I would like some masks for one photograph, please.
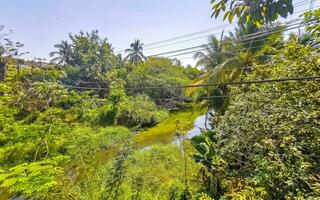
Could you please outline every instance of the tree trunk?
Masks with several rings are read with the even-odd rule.
[[[4,81],[5,79],[6,70],[6,66],[5,63],[0,62],[0,83]],[[4,96],[4,92],[2,91],[0,91],[0,96]]]
[[[0,62],[0,82],[3,82],[5,78],[6,70],[6,65],[5,64]]]

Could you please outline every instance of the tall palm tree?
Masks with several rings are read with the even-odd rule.
[[[186,91],[186,95],[193,96],[196,98],[196,103],[197,107],[205,108],[209,111],[212,110],[216,113],[224,113],[229,101],[228,92],[229,94],[229,88],[223,83],[227,82],[231,82],[238,78],[243,71],[250,71],[249,67],[252,67],[254,62],[262,61],[265,62],[265,55],[271,49],[276,49],[279,42],[281,42],[282,34],[278,33],[262,37],[263,41],[259,37],[259,41],[253,39],[246,42],[238,43],[238,38],[242,37],[260,30],[251,25],[245,25],[236,30],[236,34],[231,36],[218,41],[214,38],[211,38],[211,43],[206,47],[204,52],[198,52],[194,57],[199,58],[198,65],[204,66],[207,70],[207,72],[201,76],[193,80],[192,85],[213,84],[218,84],[214,87],[208,87],[200,90],[195,87],[189,88]]]
[[[200,90],[195,87],[186,89],[186,94],[190,96],[194,96],[196,100],[196,104],[198,108],[202,109],[206,109],[208,114],[210,109],[212,109],[216,112],[223,112],[225,109],[228,101],[228,97],[225,97],[228,92],[228,88],[222,82],[228,82],[234,79],[240,74],[238,69],[244,67],[244,63],[239,58],[239,56],[235,56],[234,53],[228,52],[225,44],[227,41],[223,39],[223,33],[219,41],[215,36],[210,36],[208,44],[204,45],[204,50],[199,52],[195,53],[194,58],[198,59],[197,66],[203,66],[207,72],[192,81],[191,85],[198,85],[215,83],[220,83],[222,84],[215,87],[211,87],[200,89]],[[212,98],[208,97],[215,96]],[[207,114],[206,119],[207,121]]]
[[[64,40],[59,44],[54,45],[55,48],[57,48],[57,51],[50,52],[50,57],[55,57],[50,61],[53,63],[55,63],[58,65],[62,65],[71,64],[71,58],[73,51],[72,53],[72,48],[71,44],[70,44],[65,40]],[[53,56],[57,55],[57,57],[56,57]]]
[[[207,125],[208,116],[212,110],[216,113],[223,114],[226,109],[229,102],[229,96],[228,98],[229,88],[223,83],[230,82],[238,77],[242,73],[241,69],[245,67],[245,63],[241,61],[241,59],[237,57],[233,57],[228,59],[222,63],[218,65],[216,65],[213,69],[209,71],[197,78],[192,81],[191,85],[215,84],[219,84],[211,87],[207,87],[199,89],[195,87],[191,87],[186,90],[186,95],[195,97],[195,102],[197,109],[206,110],[205,125]]]
[[[207,71],[211,70],[215,67],[224,62],[227,58],[231,56],[231,54],[225,51],[224,47],[221,42],[223,37],[223,34],[221,34],[221,37],[220,41],[214,36],[210,36],[209,39],[209,43],[205,45],[203,45],[204,49],[203,51],[200,51],[194,54],[194,59],[198,60],[196,65],[202,67]]]
[[[136,65],[142,63],[146,58],[143,54],[143,43],[138,39],[136,39],[130,46],[131,48],[125,50],[126,53],[128,53],[127,57],[124,59],[129,60],[129,62]]]
[[[228,45],[228,39],[223,39],[223,32],[219,41],[214,35],[209,38],[209,44],[204,45],[204,50],[199,52],[195,53],[194,58],[198,59],[197,66],[203,66],[207,72],[192,81],[191,85],[214,84],[221,84],[214,87],[208,87],[199,89],[195,87],[188,88],[186,91],[186,95],[195,97],[195,102],[197,109],[206,110],[205,124],[207,129],[207,124],[208,118],[212,110],[216,113],[224,113],[229,101],[228,94],[228,87],[222,83],[229,82],[239,76],[241,72],[241,68],[245,67],[245,63],[240,59],[238,54],[234,55],[233,51],[230,51]]]

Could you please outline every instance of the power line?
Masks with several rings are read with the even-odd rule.
[[[219,72],[223,71],[227,71],[241,69],[239,70],[244,69],[250,69],[254,70],[255,69],[259,69],[263,67],[275,67],[269,64],[263,64],[261,65],[257,65],[249,67],[234,68],[230,68],[218,70]],[[101,83],[98,81],[77,81],[74,83],[81,84],[97,83]],[[279,64],[277,63],[272,63],[275,64]],[[270,55],[268,56],[272,56],[274,55]]]
[[[265,45],[258,45],[253,47],[247,48],[247,47],[236,49],[238,50],[229,51],[223,53],[229,54],[236,53],[237,53],[242,50],[247,49],[251,49],[261,47]],[[262,39],[257,39],[248,41],[246,42],[242,42],[240,43],[241,45],[248,44],[255,42],[263,41],[267,39],[265,38],[260,38]],[[202,46],[205,48],[200,49],[185,53],[183,55],[191,53],[195,53],[203,50],[206,50],[207,46],[210,46],[210,44],[203,44]],[[167,56],[169,57],[167,58],[177,57],[175,56],[180,56],[180,54],[176,55]],[[179,60],[183,59],[187,59],[194,58],[194,55],[193,57],[181,58],[179,58]],[[270,35],[274,34],[276,33],[272,33]],[[227,41],[230,42],[232,41]],[[224,46],[226,46],[225,44]],[[223,47],[222,45],[221,47]]]
[[[250,81],[230,82],[225,82],[209,84],[190,85],[178,86],[173,86],[163,87],[157,86],[137,87],[127,87],[126,89],[138,90],[151,89],[157,89],[170,88],[175,89],[192,88],[211,87],[223,85],[234,85],[253,84],[273,83],[283,82],[300,81],[308,81],[314,80],[318,81],[319,78],[320,80],[320,75],[318,76],[296,77],[286,78],[274,79],[254,80]],[[83,87],[79,86],[63,85],[64,87],[69,88],[79,89],[96,90],[106,90],[110,88],[101,87],[99,88],[91,87]]]
[[[246,67],[236,68],[222,69],[217,71],[226,71],[240,69],[256,69],[257,67],[261,68],[262,67],[275,67],[269,64],[263,64],[261,65],[256,65],[252,67]],[[82,84],[93,83],[101,83],[98,81],[76,81],[77,84],[81,84],[84,83]],[[274,63],[272,64],[276,64],[278,63]],[[271,54],[270,56],[272,56]]]
[[[249,40],[250,42],[253,38],[254,39],[265,36],[271,34],[275,33],[270,31],[272,31],[276,29],[280,29],[283,27],[276,27],[266,31],[261,31],[250,34],[248,34],[244,36],[237,38],[237,40],[233,42],[243,42]],[[191,47],[175,50],[167,52],[160,53],[148,56],[150,57],[155,56],[159,56],[167,54],[170,54],[182,51],[189,50],[197,48],[200,48],[206,45],[212,45],[212,43],[206,43],[208,44],[204,44]],[[294,24],[288,25],[288,27],[293,26],[298,24],[300,23],[296,23]],[[225,42],[220,43],[223,44],[227,42]],[[291,23],[290,21],[289,23]],[[269,31],[271,32],[268,32]],[[260,37],[257,37],[258,36]]]
[[[284,31],[294,30],[295,29],[300,28],[306,25],[311,24],[310,21],[309,23],[301,24],[299,26],[288,28],[290,29],[285,29],[277,31],[271,32],[267,33],[269,34],[262,35],[259,37],[264,37],[265,36],[275,34]],[[170,58],[172,58],[183,55],[194,53],[204,50],[207,48],[197,49],[194,47],[196,50],[191,51],[178,54],[176,54],[168,56]],[[253,42],[255,42],[260,41],[265,39],[263,38],[262,39],[252,40],[248,40],[250,41],[243,43],[244,42],[240,42],[240,44],[245,44]],[[207,44],[203,44],[203,46],[209,46],[213,45],[209,43]],[[189,58],[183,58],[185,59],[189,59],[194,57],[187,57]],[[257,46],[253,47],[250,48],[255,48],[259,47],[260,46]],[[178,50],[176,51],[185,51],[182,49]],[[168,54],[170,53],[166,52],[162,54]],[[238,52],[236,51],[228,51],[231,52]],[[260,45],[261,48],[261,46],[263,46],[264,45]],[[243,48],[241,49],[245,49],[247,48]],[[221,45],[223,43],[222,41]],[[200,48],[200,46],[197,47]],[[232,41],[235,42],[237,41]],[[240,48],[239,50],[241,50]]]
[[[233,52],[235,54],[242,50],[247,50],[259,48],[265,46],[265,44],[260,44],[262,45],[258,45],[248,48],[247,47],[239,48],[236,50],[231,51],[223,52],[224,53],[232,55]],[[188,54],[191,53],[196,53],[200,51],[206,50],[206,48],[202,48],[204,49],[200,49],[188,52],[181,54],[182,55]],[[261,38],[263,39],[249,41],[245,43],[241,43],[241,45],[247,44],[251,43],[265,40],[265,38]],[[174,55],[168,56],[168,58],[177,57],[175,56],[180,56],[180,54],[176,54],[178,55]],[[190,58],[195,58],[194,56]]]
[[[300,28],[306,25],[311,24],[311,22],[308,22],[308,23],[297,25],[299,26],[291,27],[289,27],[298,24],[300,23],[293,24],[282,30],[280,29],[283,27],[278,27],[279,30],[277,30],[269,32],[259,35],[255,36],[251,38],[248,38],[244,40],[243,39],[233,40],[232,42],[243,44],[259,41],[264,40],[262,39],[258,39],[257,38],[278,33],[284,31],[294,30],[295,29]],[[197,49],[195,50],[186,52],[178,54],[176,54],[168,56],[170,58],[174,57],[198,52],[207,49],[205,48],[199,49],[199,48],[213,45],[210,43],[209,43],[201,45],[187,48],[172,51],[160,53],[161,54],[150,55],[153,56],[157,56],[175,53],[176,52],[181,52],[192,49]],[[221,42],[221,44],[228,44],[229,41],[225,42]],[[257,40],[249,40],[251,39],[255,39]],[[248,41],[244,43],[242,41]]]
[[[193,51],[186,52],[179,54],[168,56],[168,58],[172,58],[178,56],[189,54],[194,53],[196,53],[200,51],[206,50],[206,48],[202,48],[204,49],[193,50]],[[242,50],[246,49],[250,50],[248,49],[254,49],[259,48],[265,45],[263,45],[262,43],[262,45],[258,45],[253,47],[247,48],[243,47],[245,48],[241,48],[237,50],[225,52],[226,53],[230,53],[232,56],[232,53],[236,53]],[[254,42],[253,40],[252,42]]]
[[[190,37],[201,34],[211,31],[215,30],[219,30],[225,28],[231,27],[232,26],[236,24],[225,24],[220,26],[214,27],[199,31],[187,34],[180,36],[175,37],[170,39],[163,40],[156,42],[148,44],[145,44],[144,47],[154,46],[155,45],[164,43],[168,43],[168,42],[177,40]],[[125,49],[121,50],[115,52],[117,53],[125,52]],[[154,48],[150,48],[148,49],[143,49],[146,50],[152,49]]]
[[[223,85],[237,85],[250,84],[273,83],[282,82],[301,81],[312,80],[316,80],[320,79],[320,74],[319,76],[315,76],[299,77],[286,78],[274,79],[256,80],[249,81],[231,82],[208,84],[190,85],[181,86],[173,87],[174,88],[192,88],[207,87],[211,87]],[[145,87],[141,89],[143,89],[147,88],[152,89],[157,89],[162,88],[164,87]],[[166,87],[169,88],[171,87]]]
[[[213,34],[208,34],[210,35],[201,36],[194,38],[189,39],[175,42],[173,43],[165,44],[163,45],[150,48],[144,49],[146,52],[146,50],[150,50],[159,48],[164,47],[171,46],[175,44],[178,44],[190,41],[196,40],[201,38],[205,38],[215,35]],[[220,32],[220,34],[224,33],[225,29],[224,31],[221,31],[215,34],[219,34]]]
[[[247,41],[250,43],[255,41],[252,39],[255,39],[269,35],[277,33],[284,31],[292,30],[303,26],[305,25],[299,25],[294,27],[290,27],[298,24],[300,23],[296,23],[287,27],[287,29],[281,29],[282,27],[279,28],[279,27],[273,29],[279,29],[273,31],[262,33],[264,32],[259,32],[259,34],[256,34],[251,37],[246,38],[247,36],[251,36],[250,34],[245,37],[240,38],[233,41],[235,43],[239,43]],[[187,54],[194,53],[200,50],[206,50],[204,49],[200,49],[198,48],[202,48],[207,45],[208,46],[212,45],[211,43],[207,43],[207,44],[200,45],[186,48],[170,51],[152,55],[147,56],[150,57],[154,57],[161,56],[169,54],[177,53],[189,50],[192,50],[194,51],[191,51],[175,55],[168,56],[171,57],[178,56]],[[221,42],[221,44],[229,44],[226,42]],[[197,49],[195,50],[192,49]]]
[[[243,70],[247,69],[254,70],[259,69],[263,67],[267,68],[271,67],[275,67],[269,64],[261,64],[263,65],[258,65],[247,67],[232,68],[222,69],[218,70],[218,72],[227,71],[239,70]],[[76,81],[77,84],[84,84],[97,83],[101,83],[97,81]],[[279,64],[277,63],[272,63],[275,64]],[[272,56],[274,55],[270,55],[268,56]]]
[[[168,39],[163,40],[156,42],[144,45],[148,47],[149,46],[153,46],[158,44],[165,43],[172,41],[177,40],[184,38],[189,37],[200,34],[205,33],[209,31],[217,30],[225,28],[231,26],[230,24],[224,24],[226,25],[222,25],[215,27],[210,28],[203,30],[191,33],[179,36]],[[236,23],[232,24],[232,25],[236,25],[234,24]]]
[[[169,58],[173,58],[179,56],[189,54],[198,52],[207,49],[205,48],[201,49],[200,49],[184,53],[175,55],[168,56]],[[241,45],[250,43],[255,42],[261,41],[265,40],[265,38],[261,38],[263,39],[251,40],[247,42],[242,42],[240,43]],[[247,49],[249,48],[243,47],[245,48],[240,48],[237,50],[225,52],[226,53],[234,52],[236,53],[240,50]],[[179,60],[190,59],[195,59],[195,57],[193,56],[189,57],[178,58]],[[291,29],[284,30],[282,31],[287,31],[292,30],[303,27],[305,25],[300,25],[302,26],[298,26]],[[208,44],[203,44],[204,48],[206,46],[211,46],[209,42]],[[250,47],[253,48],[260,47],[264,45],[258,45],[260,46]],[[277,33],[275,32],[273,33],[269,34],[271,35]],[[224,46],[226,45],[221,45]],[[281,32],[280,30],[279,32]]]
[[[205,33],[210,31],[217,30],[232,26],[233,25],[227,24],[223,25],[222,25],[206,29],[191,33],[190,33],[183,35],[167,39],[156,42],[151,43],[143,45],[145,46],[143,47],[147,47],[157,45],[163,43],[168,43],[168,42],[177,40],[190,37],[201,34]],[[120,50],[122,51],[117,51],[119,52],[123,52],[126,50]]]
[[[225,32],[225,30],[218,32],[214,34],[214,33],[202,36],[181,41],[174,42],[172,43],[166,44],[159,46],[152,47],[150,48],[144,49],[146,52],[146,50],[150,50],[159,48],[168,46],[172,46],[172,45],[186,42],[195,40],[207,37],[209,37],[216,34],[221,34]],[[305,5],[306,3],[303,2],[308,2],[308,0],[305,1],[303,1],[299,3],[305,3],[303,4],[295,6],[296,7],[298,7],[302,5]],[[232,25],[228,25],[230,26],[225,28],[227,28],[232,27],[230,28],[234,28],[234,24],[230,24]],[[300,12],[293,14],[293,16],[300,13],[301,11]],[[302,10],[302,12],[306,11],[307,10]],[[217,30],[219,30],[218,28]]]
[[[258,65],[245,67],[232,68],[222,69],[218,70],[218,72],[226,71],[241,70],[247,69],[254,70],[259,69],[264,67],[266,68],[273,67],[275,66],[271,65],[269,63],[267,64]],[[96,83],[101,83],[97,81],[78,81],[75,83],[80,84]],[[279,64],[277,63],[272,63],[275,64]]]
[[[143,47],[147,47],[157,45],[163,43],[167,43],[172,41],[179,40],[181,39],[190,37],[212,31],[217,30],[234,26],[237,23],[234,23],[230,24],[222,25],[206,29],[190,33],[183,35],[178,36],[171,38],[159,41],[143,45],[145,46]],[[309,1],[310,0],[306,0],[297,3],[293,5],[296,8],[303,5],[307,4]],[[116,53],[124,52],[126,50],[119,50],[121,51],[116,51]],[[148,48],[150,49],[146,49],[144,50],[155,49],[153,48]],[[190,39],[186,41],[190,41],[193,39]],[[201,37],[205,37],[207,36],[203,36]],[[199,38],[194,38],[197,39]],[[295,14],[297,14],[296,12]],[[169,43],[168,45],[170,45]],[[165,46],[164,44],[163,46]]]
[[[225,85],[233,85],[252,84],[258,84],[271,83],[275,83],[293,81],[311,81],[315,80],[319,82],[320,76],[310,76],[308,77],[298,77],[290,78],[274,79],[258,80],[250,81],[234,82],[226,83],[222,83]],[[158,98],[138,99],[131,99],[131,101],[143,101],[141,102],[150,101],[165,101],[169,100],[186,101],[192,101],[192,97],[187,98],[183,97],[171,97],[169,98]],[[236,96],[240,94],[230,94],[228,95],[213,95],[197,97],[196,99],[205,99],[222,98],[226,98]],[[208,84],[206,85],[202,85],[192,86],[193,87],[201,87],[205,86],[208,87],[220,85],[222,84]],[[106,99],[96,99],[101,102],[105,102],[109,100]],[[186,87],[190,87],[190,86],[186,86]]]
[[[260,39],[252,40],[249,39],[252,39],[262,37],[280,32],[285,31],[293,30],[304,26],[311,23],[312,22],[304,23],[306,24],[298,23],[297,23],[289,25],[289,23],[291,23],[295,21],[297,21],[300,19],[296,19],[288,22],[286,29],[281,30],[282,27],[276,27],[273,29],[279,29],[279,30],[271,32],[263,33],[265,32],[257,32],[253,34],[260,34],[259,37],[257,36],[250,38],[244,38],[249,36],[251,35],[247,35],[238,41],[232,41],[234,42],[241,42],[241,45],[242,44],[245,44],[259,41],[264,40],[264,38]],[[211,43],[201,45],[187,48],[171,51],[153,55],[150,56],[158,56],[167,54],[171,54],[175,52],[185,51],[191,49],[197,49],[192,51],[186,52],[179,54],[168,56],[170,58],[174,57],[198,52],[207,49],[205,48],[199,49],[197,48],[199,48],[212,45]],[[289,28],[291,27],[289,26],[295,26],[293,25],[297,25],[299,26]],[[243,42],[240,41],[245,41],[248,40],[250,41],[244,42]],[[251,48],[257,48],[258,46],[254,47]],[[306,11],[304,10],[300,11],[302,12]],[[234,51],[232,52],[236,52],[238,51]]]
[[[173,100],[188,101],[192,101],[192,97],[187,98],[185,97],[171,97],[169,98],[156,98],[140,99],[130,99],[130,101],[143,101],[141,102],[148,101],[160,101]],[[225,98],[235,96],[237,95],[235,94],[231,95],[227,95],[215,96],[205,96],[199,97],[196,99],[204,99],[221,98]],[[96,99],[102,102],[106,102],[110,100],[104,99]]]

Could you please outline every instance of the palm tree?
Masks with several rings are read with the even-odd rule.
[[[235,81],[244,71],[250,71],[249,67],[252,67],[254,62],[258,62],[260,60],[264,62],[266,61],[264,54],[269,52],[264,50],[265,46],[267,50],[276,48],[279,42],[281,43],[282,33],[277,33],[261,37],[264,39],[259,38],[260,41],[252,39],[247,42],[238,43],[237,41],[239,37],[259,31],[260,30],[251,25],[245,25],[236,30],[236,34],[231,36],[219,41],[212,37],[210,38],[211,44],[207,45],[204,52],[199,52],[195,54],[195,58],[200,58],[197,64],[204,66],[207,70],[207,72],[201,76],[193,80],[191,84],[193,85],[212,84],[217,86],[203,88],[199,90],[194,87],[189,88],[185,91],[187,95],[195,97],[197,107],[207,109],[207,113],[212,110],[216,113],[223,114],[229,102],[229,96],[228,98],[229,88],[223,83]],[[206,118],[207,120],[208,113]]]
[[[64,40],[59,44],[57,44],[53,46],[59,50],[49,53],[50,57],[54,57],[56,55],[58,56],[54,58],[50,61],[53,63],[56,63],[58,65],[63,65],[70,64],[71,60],[72,52],[72,48],[71,44],[70,44],[65,40]]]
[[[299,30],[298,35],[292,34],[290,35],[290,39],[298,41],[299,43],[304,45],[307,46],[311,46],[316,48],[320,48],[320,41],[318,41],[316,37],[315,37],[311,34],[307,32],[303,33]]]
[[[195,102],[197,109],[206,110],[205,125],[207,125],[208,117],[212,109],[214,113],[218,113],[223,114],[225,111],[229,102],[229,96],[228,98],[229,88],[223,83],[230,82],[236,79],[242,73],[242,69],[246,66],[244,62],[243,63],[239,57],[234,57],[228,59],[222,63],[218,65],[216,65],[213,69],[209,71],[197,78],[192,81],[191,85],[215,84],[219,84],[211,87],[207,87],[199,89],[195,87],[191,87],[186,90],[186,95],[195,97]]]
[[[222,83],[235,79],[238,76],[240,71],[238,70],[245,66],[245,65],[241,60],[238,55],[236,56],[232,53],[227,51],[226,44],[227,40],[223,40],[223,33],[219,41],[215,36],[210,36],[208,44],[204,45],[204,50],[199,52],[195,53],[194,58],[198,59],[197,66],[201,66],[205,68],[206,73],[197,78],[192,81],[191,85],[198,85],[215,83],[220,83],[222,84],[215,87],[202,88],[200,90],[195,87],[186,89],[186,95],[195,97],[197,107],[201,109],[207,109],[206,122],[210,110],[212,109],[216,112],[221,112],[223,113],[225,109],[228,102],[228,98],[226,96],[228,92],[228,87]],[[212,98],[210,97],[215,96]]]
[[[198,52],[194,54],[194,59],[198,60],[196,66],[199,66],[204,67],[205,70],[208,71],[212,70],[215,67],[220,64],[224,61],[229,57],[232,55],[230,54],[225,51],[221,42],[223,37],[223,33],[221,36],[220,42],[215,36],[210,36],[209,39],[209,44],[203,45],[204,50]]]
[[[124,59],[129,60],[130,63],[137,65],[143,62],[146,58],[143,54],[142,52],[143,50],[143,43],[138,39],[136,39],[130,46],[131,48],[125,50],[126,53],[128,53],[127,57]]]

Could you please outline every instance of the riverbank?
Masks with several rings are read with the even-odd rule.
[[[189,130],[194,131],[194,124],[197,123],[196,120],[202,113],[198,112],[193,112],[190,110],[186,111],[181,111],[173,113],[164,121],[153,127],[147,129],[140,132],[135,135],[134,140],[134,145],[137,150],[142,149],[149,146],[160,144],[169,144],[175,142],[175,134],[177,126],[177,121],[179,121],[179,128],[186,132]],[[119,146],[102,151],[97,152],[95,160],[96,160],[100,163],[104,163],[112,159],[116,156],[119,151]]]
[[[134,137],[136,147],[139,148],[143,148],[151,145],[158,144],[167,144],[172,143],[175,139],[175,133],[177,129],[177,122],[179,122],[179,129],[185,131],[187,131],[193,128],[196,118],[200,116],[201,114],[200,112],[184,111],[183,111],[181,112],[172,113],[166,120],[151,128],[145,130],[137,134],[135,138]]]

